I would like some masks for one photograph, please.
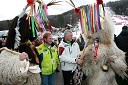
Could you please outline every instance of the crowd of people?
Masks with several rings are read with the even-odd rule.
[[[77,82],[76,84],[76,81],[78,81],[73,78],[75,71],[78,66],[79,64],[79,66],[83,63],[83,59],[80,54],[81,48],[80,50],[80,45],[85,45],[85,42],[80,43],[79,45],[77,41],[73,39],[73,37],[72,30],[71,32],[68,28],[64,33],[64,38],[58,38],[58,44],[56,40],[53,44],[52,36],[53,36],[50,32],[46,32],[43,37],[43,43],[39,46],[36,47],[39,54],[40,64],[41,70],[42,68],[41,77],[42,81],[42,85],[55,85],[56,70],[60,64],[62,72],[64,83],[64,85],[81,85],[82,79],[80,79],[79,83]],[[122,28],[122,32],[116,37],[115,38],[115,42],[118,48],[125,52],[126,54],[126,62],[128,62],[127,59],[127,42],[127,38],[128,30],[127,32],[128,27],[127,26],[123,26]],[[121,85],[118,81],[121,81],[117,79],[118,84]],[[80,78],[83,78],[83,75],[78,75],[82,77]],[[128,82],[126,81],[128,80],[124,81],[123,82]],[[125,84],[122,85],[126,85],[126,83]],[[124,43],[126,44],[121,44]],[[81,77],[77,78],[78,79]]]
[[[73,36],[72,31],[69,30],[69,29],[64,32],[64,39],[63,39],[59,37],[57,41],[55,39],[53,42],[53,36],[51,32],[47,31],[45,32],[43,36],[43,40],[42,45],[41,43],[38,47],[37,45],[36,47],[39,57],[39,62],[40,60],[39,65],[40,67],[42,72],[41,73],[42,85],[55,85],[56,73],[58,69],[59,64],[60,64],[63,76],[64,81],[64,85],[71,85],[72,82],[72,85],[74,85],[73,83],[74,79],[73,81],[73,75],[74,71],[76,68],[78,64],[81,65],[83,60],[79,58],[80,52],[79,46],[77,42],[73,39]]]
[[[80,42],[76,40],[73,38],[73,34],[71,30],[70,29],[66,29],[64,33],[64,37],[62,38],[58,37],[58,39],[53,41],[53,36],[51,32],[47,31],[43,34],[42,38],[42,42],[39,43],[41,44],[33,43],[32,41],[33,46],[32,47],[37,51],[36,53],[38,54],[39,64],[41,71],[40,75],[41,79],[41,85],[55,85],[55,81],[58,68],[60,66],[63,78],[64,84],[65,85],[81,85],[83,77],[87,75],[83,75],[82,69],[81,66],[82,65],[84,61],[83,59],[83,55],[81,55],[81,51],[83,50],[85,44],[84,39],[82,41],[84,42]],[[117,36],[115,36],[114,40],[118,48],[125,52],[126,57],[125,58],[125,59],[128,65],[128,47],[127,43],[128,39],[128,28],[127,26],[123,26],[122,28],[122,32]],[[125,83],[123,84],[119,82],[118,81],[120,81],[119,78],[117,78],[117,83],[120,85],[127,85],[128,80],[121,80]],[[74,75],[77,75],[76,78],[74,78]],[[77,68],[78,69],[80,69],[76,71],[78,72],[75,72]],[[113,62],[114,61],[110,59],[110,61],[111,61]],[[79,36],[82,37],[82,36],[83,35]],[[95,57],[97,57],[96,55]],[[77,74],[78,73],[80,74]]]

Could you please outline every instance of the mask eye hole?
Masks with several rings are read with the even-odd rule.
[[[94,40],[97,42],[99,42],[99,39],[97,38]]]
[[[89,36],[88,35],[87,39],[91,39],[93,37]]]

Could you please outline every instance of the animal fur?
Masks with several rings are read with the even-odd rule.
[[[0,83],[2,83],[2,85],[40,85],[41,83],[40,74],[38,73],[36,74],[35,72],[35,74],[28,71],[27,73],[21,73],[20,70],[20,62],[21,62],[19,58],[20,53],[10,52],[12,51],[3,50],[0,54],[0,70],[1,68],[0,73]],[[32,64],[29,65],[32,66]]]
[[[105,17],[104,27],[105,28],[101,30],[96,33],[95,33],[92,35],[90,40],[89,41],[88,45],[84,50],[83,52],[85,57],[84,60],[84,62],[82,66],[83,71],[87,77],[87,79],[85,81],[86,84],[84,85],[117,85],[117,83],[115,79],[115,74],[117,74],[123,78],[125,78],[127,76],[125,72],[127,70],[127,66],[125,62],[125,56],[124,52],[119,49],[118,48],[115,44],[114,41],[113,27],[114,27],[111,20],[110,21],[110,17],[106,15],[107,19]],[[94,39],[97,38],[98,38],[100,43],[99,44],[98,53],[97,51],[98,55],[98,57],[95,61],[94,58],[95,55],[94,50],[95,52]],[[102,66],[105,65],[106,63],[109,68],[107,72],[106,72],[102,70]],[[110,62],[109,63],[108,58],[111,57],[114,59],[114,62]]]
[[[28,70],[28,72],[24,74],[20,72],[20,63],[21,61],[19,59],[19,55],[21,54],[5,50],[3,50],[0,54],[0,83],[2,83],[2,85],[39,85],[41,84],[40,73],[37,74],[29,72]],[[18,25],[19,27],[19,31],[21,36],[19,37],[21,38],[20,45],[17,50],[16,48],[15,51],[22,52],[20,53],[25,52],[28,54],[29,61],[30,59],[29,63],[30,61],[30,66],[37,65],[37,63],[35,59],[35,55],[29,45],[26,45],[25,42],[29,41],[27,40],[33,41],[36,37],[37,39],[37,37],[36,33],[34,38],[32,35],[32,29],[28,28],[30,27],[29,24],[28,20],[26,20],[27,14],[24,14],[20,19],[18,24],[17,21],[19,18],[18,16],[14,18],[14,19],[9,29],[8,36],[6,41],[6,45],[5,46],[9,49],[13,49],[14,51],[14,46],[16,35],[15,29]]]

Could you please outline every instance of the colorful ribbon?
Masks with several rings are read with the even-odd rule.
[[[80,11],[80,20],[82,31],[82,32],[86,35],[90,33],[92,34],[99,31],[100,30],[104,28],[103,24],[104,26],[104,13],[103,6],[98,4],[93,4],[91,5],[87,5],[83,7],[85,8],[82,7]]]

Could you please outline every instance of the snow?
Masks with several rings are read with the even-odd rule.
[[[124,25],[128,25],[128,16],[121,15],[117,15],[109,8],[111,7],[107,7],[106,6],[105,11],[111,15],[112,20],[114,24],[115,32],[114,33],[115,35],[119,35],[122,30],[122,28]]]
[[[119,35],[119,34],[122,30],[122,28],[123,26],[128,24],[128,17],[126,16],[118,15],[114,15],[112,16],[113,22],[115,25],[114,24],[115,30],[115,34],[118,35]]]
[[[4,31],[0,31],[0,36],[1,36],[8,33],[8,30],[2,30]]]

